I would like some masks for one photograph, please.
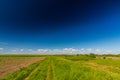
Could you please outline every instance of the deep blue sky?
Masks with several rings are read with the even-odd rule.
[[[120,49],[120,0],[0,0],[0,47],[7,48],[36,48],[62,48],[66,47],[83,48],[108,48],[113,49],[111,48],[117,49],[115,48]]]

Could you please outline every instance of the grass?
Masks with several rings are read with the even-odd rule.
[[[103,59],[98,59],[94,61],[96,62],[96,63],[104,65],[113,66],[120,67],[120,60],[115,60]]]
[[[115,60],[105,59],[107,60],[96,58],[92,55],[93,56],[85,55],[70,55],[66,56],[66,55],[57,56],[53,55],[54,56],[45,56],[47,57],[43,60],[30,65],[30,66],[26,68],[22,68],[19,70],[10,74],[6,75],[2,80],[120,80],[119,74],[120,76],[119,70],[117,73],[117,71],[114,67],[120,67],[119,60]],[[107,69],[105,69],[101,67],[99,67],[99,65],[106,66],[112,66],[113,68]],[[98,64],[96,66],[85,64],[88,63],[91,62]]]

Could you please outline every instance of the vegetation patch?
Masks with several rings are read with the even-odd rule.
[[[120,76],[119,78],[120,73],[119,71],[120,69],[119,60],[114,60],[101,58],[101,56],[97,56],[93,54],[89,54],[87,55],[63,55],[59,56],[53,55],[45,56],[46,58],[44,60],[37,62],[33,64],[28,67],[20,68],[21,69],[17,71],[12,73],[5,76],[2,80],[91,80],[120,80]]]

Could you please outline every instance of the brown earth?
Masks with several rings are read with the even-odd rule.
[[[44,57],[0,57],[0,78],[6,75],[7,74],[11,73],[12,72],[20,69],[20,68],[29,66],[31,64],[44,59]]]

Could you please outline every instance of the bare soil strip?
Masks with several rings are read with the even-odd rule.
[[[44,59],[44,57],[1,57],[0,60],[0,78],[4,77],[5,75],[17,70],[21,69],[20,68],[29,66],[31,64]]]

